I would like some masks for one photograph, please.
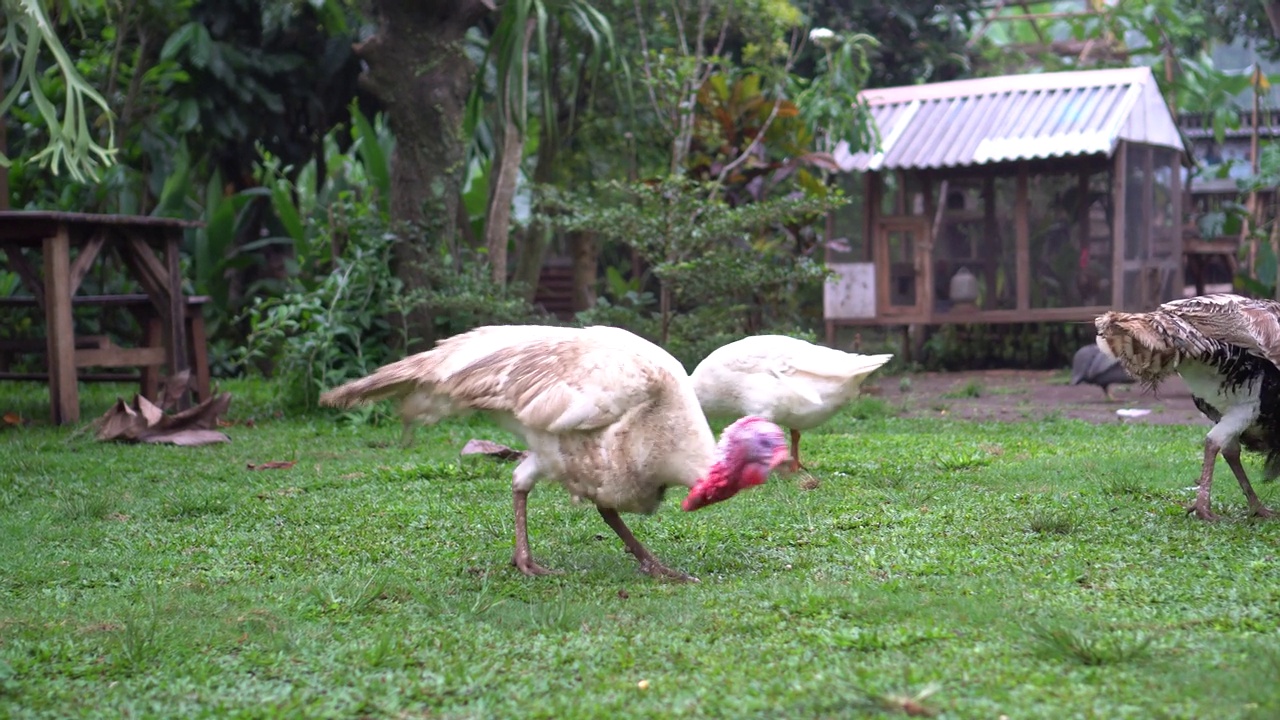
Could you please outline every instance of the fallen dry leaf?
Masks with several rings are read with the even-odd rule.
[[[297,461],[270,461],[259,464],[248,463],[247,468],[251,470],[280,469],[288,469],[293,467]]]
[[[226,412],[231,402],[231,393],[223,393],[186,410],[168,415],[160,407],[140,395],[135,395],[133,403],[126,403],[121,397],[97,422],[97,440],[174,444],[184,446],[192,446],[231,441],[229,437],[216,430],[218,417]]]
[[[6,412],[3,416],[3,420],[4,424],[12,426],[15,425],[20,425],[24,424],[24,420],[18,413],[12,412]]]
[[[490,441],[478,439],[470,439],[460,451],[460,455],[469,455],[480,454],[504,460],[522,460],[528,452],[518,450]]]

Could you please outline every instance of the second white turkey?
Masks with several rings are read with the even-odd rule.
[[[758,334],[717,348],[697,366],[691,376],[695,393],[704,412],[710,417],[724,418],[752,415],[764,417],[791,430],[791,471],[800,470],[799,440],[801,432],[825,423],[858,394],[862,381],[893,358],[892,354],[864,355],[841,351],[787,336]]]

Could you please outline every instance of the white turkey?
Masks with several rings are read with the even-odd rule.
[[[1250,299],[1231,294],[1213,294],[1169,302],[1148,313],[1109,312],[1096,319],[1098,346],[1121,362],[1127,371],[1151,389],[1173,373],[1179,374],[1189,388],[1198,409],[1215,424],[1206,436],[1203,464],[1195,499],[1187,511],[1205,520],[1217,519],[1210,506],[1210,491],[1216,457],[1220,453],[1235,476],[1247,500],[1251,515],[1271,517],[1274,513],[1261,502],[1251,486],[1240,459],[1241,446],[1266,455],[1265,475],[1269,478],[1280,474],[1280,302]]]
[[[759,335],[745,338],[716,349],[697,366],[691,376],[694,390],[705,413],[712,417],[762,416],[790,429],[791,443],[791,471],[801,469],[799,446],[801,432],[822,425],[858,394],[863,380],[890,360],[893,354],[865,355],[845,352],[790,337],[777,335]]]
[[[1111,386],[1118,384],[1130,385],[1134,382],[1119,360],[1107,354],[1095,343],[1080,348],[1074,355],[1070,385],[1074,386],[1083,382],[1101,387],[1107,399],[1112,402],[1117,399],[1111,394]]]
[[[512,564],[528,576],[550,573],[532,559],[526,528],[527,498],[539,479],[556,480],[576,498],[590,500],[650,576],[696,581],[692,576],[666,567],[631,534],[618,512],[653,514],[670,486],[690,488],[681,506],[688,512],[728,499],[743,489],[763,483],[772,470],[787,459],[786,441],[780,427],[760,417],[743,417],[724,430],[718,445],[701,410],[686,372],[676,359],[657,346],[627,331],[610,327],[564,328],[533,326],[489,326],[441,341],[432,350],[405,358],[321,395],[321,403],[342,408],[386,398],[400,398],[402,420],[434,423],[449,415],[482,410],[525,441],[529,452],[513,473],[515,547]]]

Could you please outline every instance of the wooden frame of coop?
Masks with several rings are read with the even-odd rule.
[[[1174,121],[1148,68],[1124,69],[1014,76],[865,91],[861,94],[882,138],[879,152],[837,156],[847,170],[846,187],[856,200],[830,217],[826,260],[838,278],[826,285],[824,312],[828,344],[834,344],[837,326],[1087,321],[1110,309],[1144,310],[1183,294],[1182,167],[1186,155]]]

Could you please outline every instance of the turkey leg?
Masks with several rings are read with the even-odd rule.
[[[1221,518],[1210,509],[1210,490],[1216,457],[1220,450],[1220,446],[1211,438],[1206,438],[1202,471],[1198,484],[1195,501],[1187,508],[1188,513],[1193,514],[1203,520],[1217,520]]]
[[[532,559],[527,536],[527,519],[526,515],[528,491],[514,490],[513,495],[513,500],[515,519],[515,549],[512,561],[512,565],[518,568],[522,573],[531,576],[554,574],[560,574],[560,571],[550,570],[539,565]]]
[[[794,473],[802,469],[807,469],[800,463],[799,446],[801,432],[795,429],[790,429],[791,445],[791,452],[790,471]]]
[[[610,526],[640,563],[640,571],[656,578],[666,578],[686,582],[700,582],[697,578],[682,572],[666,567],[642,544],[633,535],[616,510],[601,508],[597,509],[606,523]]]
[[[1234,443],[1226,448],[1222,449],[1221,453],[1238,481],[1247,499],[1251,515],[1267,518],[1274,517],[1275,513],[1266,507],[1259,499],[1251,486],[1240,460],[1240,448],[1238,444]]]

